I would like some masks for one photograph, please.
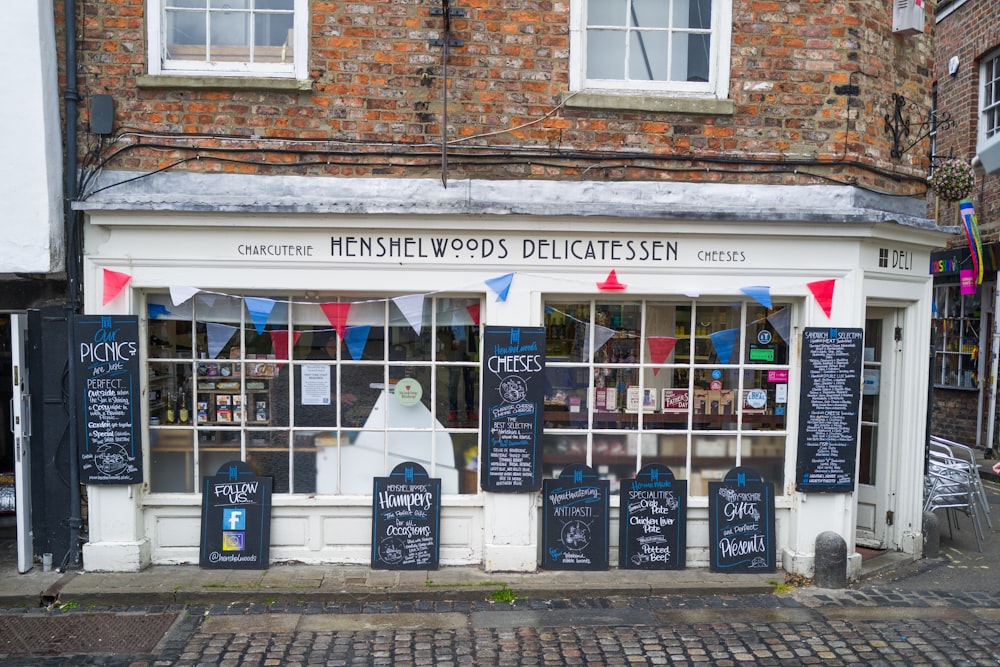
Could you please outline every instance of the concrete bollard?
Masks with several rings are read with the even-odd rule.
[[[940,547],[940,525],[938,517],[934,512],[925,512],[923,515],[923,558],[938,558]]]
[[[847,562],[846,543],[840,535],[831,531],[825,531],[817,536],[815,544],[815,562],[814,585],[823,588],[846,588]]]

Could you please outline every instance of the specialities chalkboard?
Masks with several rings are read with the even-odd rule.
[[[686,560],[686,511],[687,481],[676,480],[669,467],[659,464],[648,464],[642,468],[632,480],[623,481],[620,487],[619,538],[619,567],[623,569],[684,569]]]
[[[202,492],[202,534],[199,566],[212,569],[266,569],[269,565],[269,556],[272,478],[256,476],[254,470],[246,463],[239,460],[232,460],[222,465],[214,476],[203,477]]]
[[[607,570],[609,565],[609,482],[598,478],[593,469],[583,464],[572,464],[563,469],[558,479],[545,479],[543,485],[543,539],[542,568],[552,570]]]
[[[486,327],[484,334],[484,352],[482,428],[483,438],[480,479],[483,490],[498,492],[514,492],[537,491],[541,486],[541,469],[539,463],[539,444],[544,401],[545,329],[541,327]]]
[[[862,329],[806,328],[803,335],[801,393],[796,472],[796,490],[806,492],[853,492],[855,485],[855,471],[859,428],[862,379],[862,357],[864,333]]]
[[[134,316],[78,315],[74,319],[75,358],[70,361],[77,365],[77,402],[82,444],[79,448],[81,482],[85,484],[137,484],[143,481],[142,449],[139,434],[139,368],[138,319]]]
[[[710,569],[714,572],[738,573],[774,572],[776,568],[774,500],[772,484],[765,483],[756,471],[747,467],[736,467],[728,472],[722,482],[709,482]]]
[[[396,466],[388,477],[374,477],[373,502],[373,534],[371,560],[371,568],[378,569],[406,570],[413,569],[437,569],[439,561],[441,479],[430,478],[422,466],[413,462],[405,462]]]

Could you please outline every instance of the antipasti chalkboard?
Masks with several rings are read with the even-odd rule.
[[[70,361],[77,366],[77,382],[76,393],[82,443],[79,449],[81,484],[137,484],[143,481],[142,449],[139,437],[139,367],[138,320],[135,316],[77,315],[74,322],[75,358]]]
[[[772,485],[765,482],[756,471],[748,467],[738,467],[730,470],[721,482],[709,482],[709,497],[710,569],[714,572],[738,573],[757,572],[774,572],[776,568],[774,498]]]
[[[539,463],[539,444],[544,402],[545,332],[543,327],[486,327],[484,334],[484,355],[483,384],[481,484],[483,490],[497,492],[516,492],[537,491],[541,485],[541,469]]]
[[[853,492],[855,485],[855,471],[859,428],[862,376],[862,356],[864,333],[861,328],[806,328],[803,334],[801,395],[796,468],[796,490],[806,492]]]
[[[558,479],[546,479],[543,483],[543,540],[542,567],[551,570],[606,570],[609,564],[609,480],[600,479],[591,467],[581,464],[572,464],[563,469]]]
[[[623,569],[684,569],[686,560],[686,506],[687,484],[686,480],[675,480],[670,468],[661,464],[648,464],[642,468],[632,480],[623,481],[620,487],[619,542],[619,567]]]
[[[270,525],[272,478],[257,476],[248,463],[238,460],[233,460],[223,464],[215,475],[204,477],[202,487],[202,515],[200,561],[200,567],[214,569],[266,569],[269,565]]]
[[[373,534],[371,560],[371,567],[377,569],[407,570],[412,569],[437,569],[439,561],[441,479],[429,477],[423,466],[413,462],[405,462],[396,466],[388,477],[374,477],[373,500]]]

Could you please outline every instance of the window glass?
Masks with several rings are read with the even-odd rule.
[[[994,53],[988,58],[984,59],[982,70],[982,139],[989,139],[1000,131],[1000,53]]]

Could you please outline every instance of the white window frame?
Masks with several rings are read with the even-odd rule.
[[[1000,87],[1000,48],[988,54],[981,60],[980,69],[978,141],[978,149],[982,148],[986,141],[1000,134],[1000,97],[995,91],[994,96],[998,100],[990,102],[987,97],[987,89],[991,84],[996,87]],[[992,115],[996,118],[993,126],[989,129],[988,116]]]
[[[293,63],[264,63],[209,61],[169,60],[165,58],[165,29],[164,10],[165,0],[147,0],[147,17],[148,69],[150,75],[180,75],[246,77],[251,76],[291,78],[302,80],[308,79],[308,0],[293,0],[294,17],[293,24]]]
[[[730,77],[732,30],[732,0],[712,0],[712,48],[710,57],[708,82],[666,81],[636,81],[603,79],[586,79],[586,68],[587,4],[598,0],[570,0],[570,91],[605,91],[610,93],[655,94],[670,96],[715,99],[727,99]]]

